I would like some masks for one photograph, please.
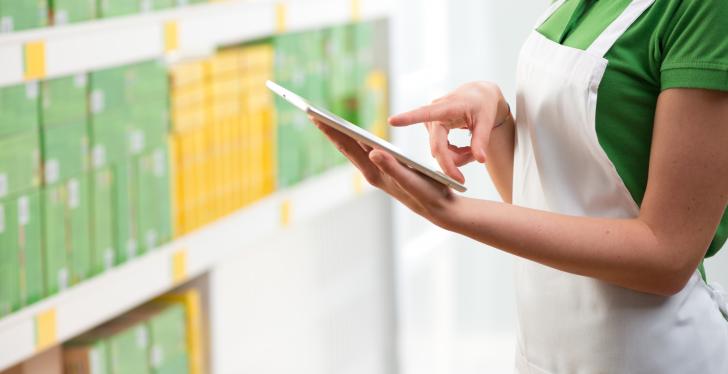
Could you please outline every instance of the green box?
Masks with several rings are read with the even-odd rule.
[[[126,75],[126,95],[129,101],[130,128],[128,129],[130,136],[128,141],[130,154],[138,154],[166,145],[169,128],[169,85],[166,66],[162,60],[154,60],[136,64],[130,67]]]
[[[151,317],[147,322],[150,333],[151,342],[150,359],[150,365],[154,374],[172,374],[185,373],[189,372],[189,358],[187,352],[187,336],[186,315],[185,310],[182,304],[173,304]]]
[[[5,137],[0,137],[0,198],[10,195],[23,190],[39,186],[41,181],[41,171],[39,135],[37,131],[28,131]]]
[[[113,374],[141,374],[150,373],[148,357],[149,343],[149,332],[145,323],[139,323],[108,338],[110,367]]]
[[[42,135],[42,148],[44,171],[44,182],[48,185],[56,183],[87,171],[89,170],[89,159],[87,126],[85,122],[80,122],[62,126],[43,127]]]
[[[141,0],[141,12],[148,12],[158,10],[166,9],[175,7],[177,4],[177,0]]]
[[[41,84],[41,125],[45,128],[81,123],[86,123],[87,111],[87,76],[83,74],[72,76],[59,78],[43,81]]]
[[[129,106],[125,89],[126,67],[101,70],[90,74],[90,105],[89,130],[91,141],[91,168],[100,169],[124,160],[128,157],[127,147],[127,128],[130,120],[129,115]]]
[[[0,317],[4,316],[25,306],[40,300],[44,295],[41,250],[41,220],[39,190],[35,188],[9,198],[0,200]]]
[[[335,114],[353,123],[356,123],[357,101],[357,81],[354,76],[357,68],[356,51],[354,41],[354,26],[350,24],[333,27],[326,31],[325,42],[326,83],[327,107]]]
[[[114,165],[116,180],[116,187],[114,193],[114,202],[116,209],[115,231],[117,242],[115,247],[116,251],[115,260],[117,265],[121,264],[135,257],[140,253],[138,241],[138,232],[136,195],[135,190],[136,177],[134,173],[135,167],[125,160]]]
[[[171,239],[171,202],[168,154],[166,148],[160,148],[136,158],[136,201],[137,205],[136,210],[139,233],[138,239],[143,253],[154,249]]]
[[[0,137],[4,137],[10,135],[21,132],[38,131],[39,121],[39,84],[35,82],[10,86],[0,88]]]
[[[167,140],[169,117],[168,97],[169,92],[166,69],[164,64],[156,60],[123,67],[107,69],[91,74],[91,123],[93,162],[95,168],[103,167],[108,163],[113,163],[131,155],[137,155],[166,144]]]
[[[141,5],[139,0],[98,0],[98,13],[99,17],[106,18],[139,13],[141,12]]]
[[[50,0],[52,8],[53,20],[53,24],[58,25],[72,23],[89,20],[96,18],[97,9],[96,8],[96,0]]]
[[[130,65],[127,74],[127,82],[130,101],[139,103],[143,102],[147,99],[153,98],[159,100],[166,101],[169,94],[169,87],[166,63],[162,60],[152,60]]]
[[[91,273],[91,247],[89,231],[90,223],[90,217],[89,179],[85,174],[44,188],[43,196],[44,204],[44,262],[46,274],[46,289],[49,294],[53,294],[90,277]]]
[[[116,184],[115,172],[117,169],[113,167],[108,167],[104,169],[92,172],[91,195],[91,226],[90,230],[91,236],[91,257],[92,265],[91,274],[97,274],[103,272],[114,266],[115,262],[117,239],[115,234],[116,226],[115,188]]]
[[[8,315],[19,308],[20,303],[19,286],[19,268],[17,248],[17,232],[16,221],[13,216],[11,208],[13,201],[3,201],[0,204],[0,318]]]
[[[305,114],[301,113],[288,102],[276,95],[275,102],[278,135],[277,139],[278,181],[279,187],[284,188],[294,185],[303,179],[305,166],[304,154],[305,146],[305,130],[303,118]],[[302,64],[299,52],[300,33],[279,35],[272,39],[275,53],[274,64],[274,80],[294,92],[303,95],[305,86],[306,70],[301,68]]]
[[[48,26],[48,4],[47,0],[25,0],[21,1],[15,0],[0,0],[0,33],[5,32],[10,32],[42,27]]]

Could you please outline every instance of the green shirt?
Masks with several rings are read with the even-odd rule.
[[[656,0],[617,41],[605,57],[609,63],[599,88],[596,113],[596,132],[601,145],[616,168],[635,201],[640,205],[646,190],[651,142],[657,99],[661,91],[671,88],[697,88],[728,91],[728,0]],[[537,31],[553,41],[567,46],[584,50],[624,11],[631,0],[567,0]],[[714,255],[728,239],[728,211],[726,211],[712,243],[707,250],[706,257]]]

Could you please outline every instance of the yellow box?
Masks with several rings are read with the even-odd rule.
[[[205,72],[203,63],[199,62],[195,62],[193,63],[184,63],[172,65],[170,68],[170,85],[172,90],[174,91],[182,89],[187,86],[194,86],[203,83],[205,79]]]
[[[216,76],[230,74],[238,74],[241,64],[239,50],[233,49],[219,52],[209,59],[206,65],[208,76]]]

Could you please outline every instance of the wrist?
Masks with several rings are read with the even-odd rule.
[[[461,215],[463,203],[466,198],[462,196],[452,193],[447,202],[438,208],[434,214],[431,214],[431,221],[436,225],[446,230],[456,232],[459,226],[459,216]]]

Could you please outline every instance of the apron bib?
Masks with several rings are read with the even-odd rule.
[[[728,374],[728,324],[719,310],[716,293],[703,282],[697,271],[682,291],[671,297],[654,296],[611,285],[592,278],[570,274],[523,259],[518,259],[516,270],[517,301],[519,322],[517,366],[518,373],[551,374],[633,373],[656,374]],[[621,219],[638,217],[639,209],[598,140],[595,125],[598,89],[608,63],[604,56],[631,24],[653,4],[654,0],[634,0],[586,51],[560,45],[533,31],[521,51],[518,69],[516,142],[514,163],[513,204],[568,215]],[[563,0],[552,6],[539,25],[563,4]]]

